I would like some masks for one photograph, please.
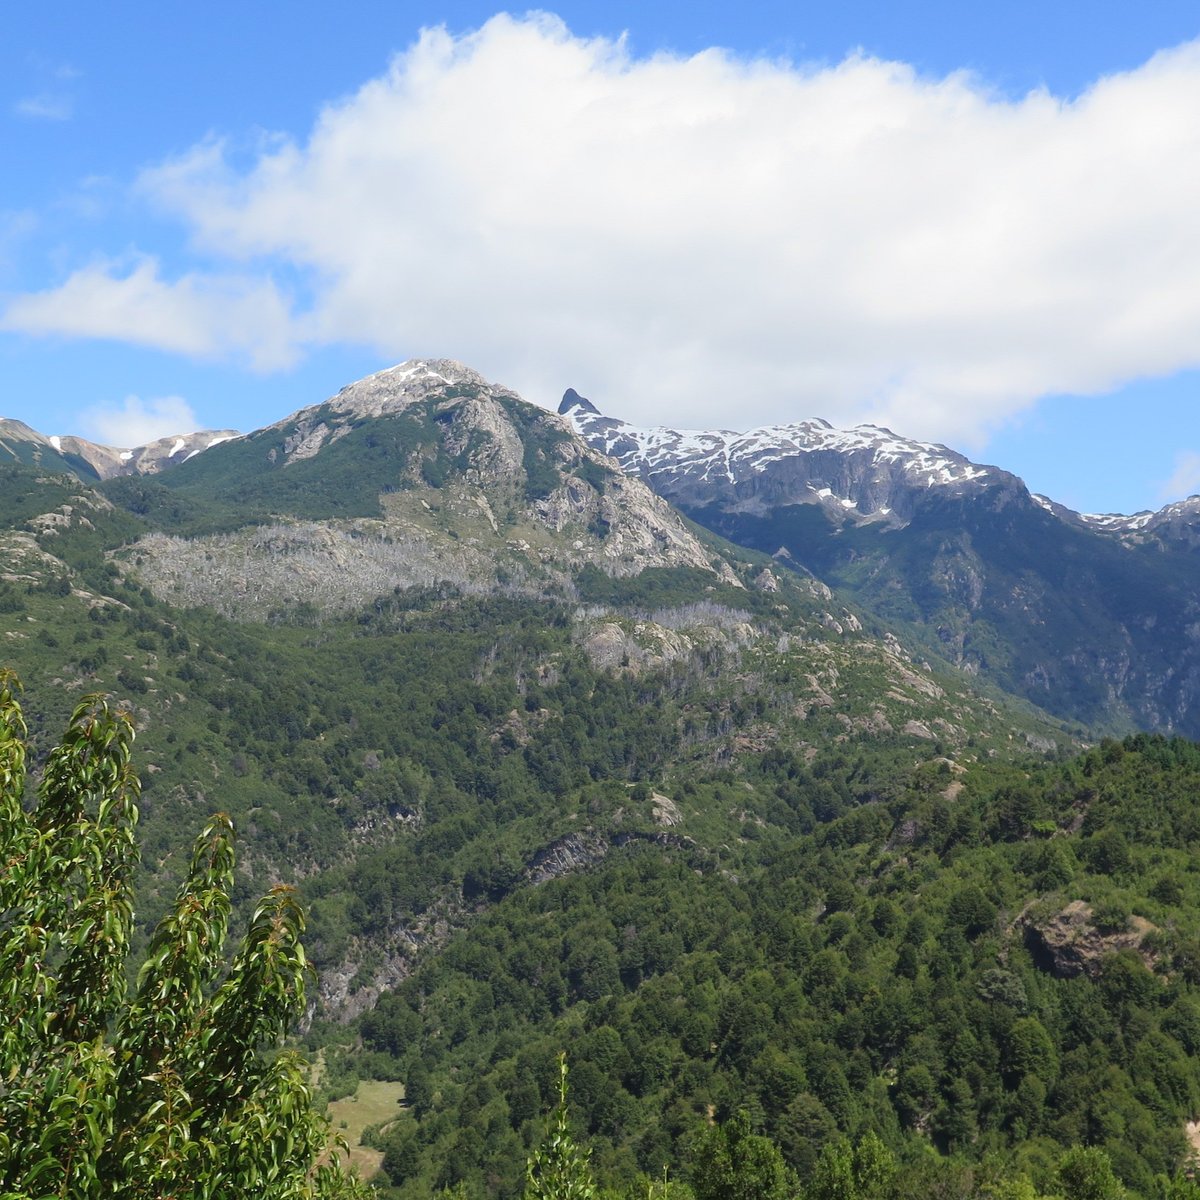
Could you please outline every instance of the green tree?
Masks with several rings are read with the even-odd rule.
[[[1059,1183],[1067,1200],[1122,1200],[1128,1194],[1114,1173],[1108,1155],[1098,1147],[1076,1147],[1067,1151],[1061,1159],[1058,1170]]]
[[[292,1021],[303,1011],[307,964],[300,940],[304,918],[289,888],[276,888],[258,905],[240,949],[227,967],[224,953],[234,858],[230,818],[217,815],[199,837],[172,912],[158,926],[131,999],[127,996],[126,965],[133,914],[131,875],[135,863],[138,781],[131,762],[132,724],[98,697],[88,697],[75,710],[62,744],[49,754],[32,811],[25,811],[26,730],[12,674],[0,673],[0,1097],[0,1192],[7,1197],[111,1198],[121,1200],[353,1197],[366,1194],[327,1159],[327,1124],[311,1105],[304,1064],[296,1053],[276,1051]]]
[[[558,1103],[551,1115],[551,1126],[547,1136],[527,1161],[525,1200],[592,1200],[597,1191],[590,1165],[590,1152],[580,1147],[571,1131],[568,1107],[568,1071],[565,1052],[558,1055]]]
[[[867,1133],[854,1148],[846,1139],[831,1140],[823,1148],[803,1193],[806,1200],[885,1200],[897,1171],[896,1159],[875,1134]]]
[[[768,1138],[752,1134],[748,1115],[743,1111],[724,1124],[709,1127],[695,1140],[691,1157],[691,1178],[696,1200],[784,1200],[792,1191],[786,1166],[779,1150]]]

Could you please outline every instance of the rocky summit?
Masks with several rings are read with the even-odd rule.
[[[174,513],[115,554],[156,594],[177,604],[206,605],[244,620],[303,604],[341,612],[389,590],[447,583],[478,592],[500,587],[530,594],[567,586],[584,566],[613,577],[630,577],[649,569],[690,568],[733,583],[728,567],[704,547],[668,503],[577,438],[567,422],[450,360],[414,360],[356,382],[334,396],[244,436],[200,435],[155,443],[173,453],[156,459],[150,452],[129,455],[129,472],[154,477],[127,481],[116,495],[146,514]],[[71,439],[55,439],[66,452]]]

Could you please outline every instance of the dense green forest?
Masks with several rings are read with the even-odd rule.
[[[812,1173],[827,1143],[874,1134],[906,1165],[932,1171],[931,1148],[960,1165],[993,1157],[1049,1189],[1066,1148],[1098,1145],[1137,1195],[1155,1195],[1155,1178],[1175,1175],[1186,1156],[1184,1127],[1200,1107],[1200,931],[1195,850],[1199,832],[1200,748],[1144,735],[1050,767],[976,767],[959,776],[946,762],[920,768],[888,795],[851,794],[851,805],[817,822],[808,797],[821,788],[781,754],[764,758],[752,783],[775,791],[796,816],[770,824],[748,821],[736,843],[716,853],[631,839],[598,866],[510,894],[384,999],[360,1024],[369,1057],[351,1052],[345,1063],[404,1078],[410,1105],[382,1137],[386,1171],[398,1196],[464,1182],[470,1194],[516,1194],[522,1159],[554,1094],[556,1052],[571,1051],[573,1106],[603,1175],[618,1181],[670,1171],[687,1179],[690,1144],[709,1124],[745,1113],[801,1179]],[[1038,934],[1073,900],[1087,903],[1090,954],[1079,970],[1055,962]],[[750,781],[730,780],[679,794],[685,806],[706,789],[729,796]]]

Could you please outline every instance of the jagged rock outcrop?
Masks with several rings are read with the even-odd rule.
[[[1108,956],[1123,950],[1135,951],[1150,968],[1154,965],[1154,957],[1144,949],[1144,940],[1155,928],[1149,921],[1137,916],[1130,917],[1126,929],[1104,931],[1096,925],[1092,908],[1083,901],[1073,901],[1056,913],[1046,917],[1034,918],[1027,915],[1023,920],[1025,939],[1037,961],[1058,977],[1069,978],[1084,975],[1094,978],[1100,974],[1104,961]]]
[[[566,835],[540,850],[529,863],[524,872],[525,882],[532,884],[541,884],[568,874],[591,867],[606,857],[610,849],[610,844],[607,838],[593,831],[585,831]]]
[[[576,639],[593,664],[601,669],[624,671],[634,674],[661,669],[671,664],[695,661],[715,653],[730,659],[759,636],[747,613],[709,604],[697,604],[658,612],[651,618],[634,619],[605,611],[580,610],[574,627]]]

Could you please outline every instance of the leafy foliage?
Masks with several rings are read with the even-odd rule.
[[[762,817],[717,857],[687,843],[630,839],[590,868],[508,893],[442,948],[362,1021],[365,1042],[419,1083],[408,1119],[395,1131],[405,1159],[391,1179],[396,1196],[414,1197],[450,1182],[460,1145],[475,1148],[464,1182],[473,1195],[514,1194],[504,1163],[522,1141],[537,1138],[537,1112],[553,1099],[555,1046],[571,1045],[574,1126],[593,1141],[596,1178],[610,1185],[671,1170],[692,1177],[702,1156],[729,1165],[734,1156],[712,1132],[711,1115],[728,1131],[744,1110],[754,1137],[768,1137],[806,1187],[849,1196],[838,1179],[873,1178],[874,1137],[896,1161],[887,1182],[861,1195],[930,1195],[961,1174],[969,1196],[988,1179],[1028,1177],[1030,1194],[1064,1192],[1057,1170],[1065,1152],[1088,1144],[1121,1187],[1146,1198],[1182,1184],[1183,1130],[1200,1105],[1197,942],[1200,881],[1191,865],[1200,846],[1193,798],[1200,789],[1200,748],[1146,735],[1103,745],[1065,764],[978,765],[962,773],[936,761],[902,772],[885,788],[884,760],[808,770],[784,754],[766,755],[734,785],[689,783],[672,791],[687,828],[697,829],[692,813],[750,806]],[[1033,934],[1074,900],[1095,913],[1095,952],[1084,974],[1060,973]],[[1146,933],[1137,953],[1105,940],[1126,933],[1100,924],[1106,907],[1120,902]],[[838,1138],[859,1149],[866,1165],[846,1165]]]
[[[724,1125],[707,1127],[691,1146],[690,1169],[696,1200],[784,1200],[795,1191],[779,1150],[769,1139],[752,1133],[748,1115],[742,1110]]]
[[[568,1071],[565,1052],[559,1054],[559,1090],[558,1101],[551,1118],[551,1127],[542,1143],[528,1158],[526,1174],[525,1200],[592,1200],[597,1191],[591,1173],[588,1153],[578,1145],[571,1131],[567,1101],[568,1091]]]
[[[11,674],[0,677],[0,999],[0,1185],[12,1196],[256,1198],[351,1197],[358,1189],[331,1163],[319,1163],[328,1146],[325,1124],[311,1106],[304,1065],[294,1053],[275,1051],[288,1027],[303,1011],[306,962],[300,939],[304,921],[290,888],[274,889],[257,907],[246,936],[227,969],[223,955],[233,869],[232,827],[226,816],[215,817],[199,837],[173,910],[159,923],[131,999],[126,1000],[125,966],[132,920],[131,872],[135,861],[138,782],[131,764],[132,727],[128,717],[92,696],[77,707],[62,743],[48,757],[34,810],[25,812],[25,727]]]

